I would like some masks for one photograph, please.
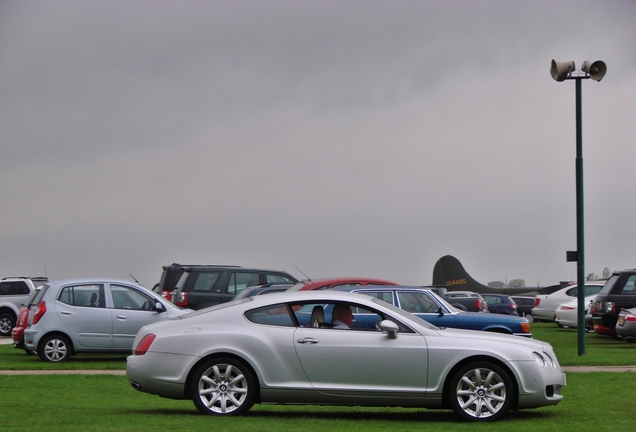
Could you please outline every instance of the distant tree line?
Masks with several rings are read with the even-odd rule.
[[[596,280],[607,279],[611,276],[611,272],[609,268],[605,267],[603,270],[602,275],[600,277],[596,274],[592,272],[587,275],[587,279],[590,280]]]

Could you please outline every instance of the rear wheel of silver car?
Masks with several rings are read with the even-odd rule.
[[[257,389],[254,376],[249,367],[239,360],[225,357],[208,360],[197,369],[192,379],[191,390],[193,401],[199,411],[205,414],[220,415],[239,415],[247,411],[254,403]]]
[[[0,315],[0,336],[11,336],[11,332],[15,324],[15,318],[11,313],[2,312]]]
[[[72,352],[72,348],[70,342],[65,336],[59,335],[50,335],[42,339],[38,346],[38,354],[42,360],[50,362],[59,362],[66,361],[70,356]]]
[[[453,377],[448,388],[448,399],[454,412],[465,420],[476,421],[492,421],[500,418],[510,409],[514,398],[514,387],[508,372],[491,362],[477,362],[461,367]]]

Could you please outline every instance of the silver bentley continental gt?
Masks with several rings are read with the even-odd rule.
[[[254,404],[309,404],[355,406],[390,406],[452,409],[462,419],[474,421],[490,421],[498,419],[511,409],[533,408],[558,404],[563,398],[561,391],[567,381],[550,344],[536,340],[479,331],[439,328],[383,301],[365,295],[324,290],[290,292],[241,299],[145,326],[138,332],[133,347],[133,354],[127,358],[127,379],[136,390],[174,399],[191,399],[201,413],[224,416],[244,414]],[[362,314],[374,317],[375,325],[354,320]]]

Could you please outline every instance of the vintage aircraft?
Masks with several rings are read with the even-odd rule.
[[[497,294],[512,295],[537,294],[535,293],[547,294],[560,288],[561,284],[543,288],[529,287],[517,288],[495,287],[484,285],[473,279],[466,271],[458,259],[449,255],[439,258],[434,267],[432,285],[437,286],[445,287],[447,291],[470,291],[482,294],[486,293]]]

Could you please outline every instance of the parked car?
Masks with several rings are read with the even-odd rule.
[[[296,278],[286,272],[273,270],[251,269],[235,266],[195,265],[184,266],[176,264],[164,268],[159,289],[162,293],[166,290],[170,292],[169,300],[177,306],[196,310],[232,300],[238,294],[247,287],[269,283],[284,283],[293,284],[297,282]],[[179,275],[178,281],[173,288],[170,284],[175,278]]]
[[[240,293],[235,296],[234,300],[255,296],[262,295],[278,293],[286,291],[293,286],[292,284],[278,283],[274,283],[272,284],[268,284],[258,285],[250,287],[243,289]]]
[[[343,286],[356,286],[379,285],[400,285],[397,283],[386,280],[373,278],[355,277],[334,277],[330,278],[324,278],[309,280],[298,281],[294,286],[290,288],[290,291],[322,290],[331,289]]]
[[[401,286],[391,287],[359,287],[337,288],[338,291],[347,291],[371,296],[387,302],[417,316],[438,327],[444,327],[495,332],[520,336],[531,337],[530,326],[527,320],[516,315],[512,316],[497,314],[463,311],[455,308],[446,301],[425,287],[405,287]],[[366,322],[370,328],[375,324],[372,317],[354,314],[356,324]]]
[[[575,284],[560,289],[550,294],[539,294],[535,296],[535,306],[532,310],[532,314],[535,320],[540,321],[555,321],[556,310],[560,305],[577,297],[578,290],[578,286]],[[598,294],[603,286],[604,281],[588,281],[585,285],[585,297],[592,295]]]
[[[517,304],[509,296],[500,294],[481,294],[481,295],[487,303],[489,312],[497,314],[502,314],[518,316],[517,309]]]
[[[34,289],[31,293],[24,306],[21,307],[18,313],[18,317],[15,325],[11,332],[14,348],[19,349],[24,349],[24,332],[28,324],[29,309],[42,286],[40,285]],[[34,354],[34,352],[29,350],[24,350],[28,354]]]
[[[576,298],[560,305],[555,312],[555,321],[558,327],[578,328],[578,299]],[[584,298],[584,303],[587,309],[597,296],[595,294]]]
[[[607,281],[597,296],[592,313],[592,318],[595,331],[600,334],[604,334],[616,336],[616,325],[621,309],[630,309],[636,307],[636,269],[628,270],[614,272]]]
[[[522,296],[510,296],[514,301],[517,305],[517,312],[519,316],[524,317],[531,323],[534,321],[534,317],[532,315],[532,309],[534,306],[535,298],[532,296]]]
[[[626,341],[631,342],[636,342],[636,308],[629,309],[622,309],[619,313],[615,330],[617,335],[623,337]]]
[[[48,279],[45,277],[5,277],[0,282],[0,336],[10,336],[17,319],[20,308],[27,302],[31,294],[36,288]]]
[[[255,403],[451,408],[462,419],[477,421],[498,420],[511,409],[534,408],[559,404],[566,378],[550,344],[536,340],[492,333],[439,328],[409,313],[373,297],[330,290],[313,290],[252,297],[190,313],[177,320],[143,326],[135,339],[132,355],[127,358],[127,379],[136,390],[173,399],[191,399],[201,413],[220,416],[242,415]],[[368,329],[340,329],[300,324],[298,315],[307,308],[316,309],[316,317],[323,305],[374,315],[376,325]]]
[[[444,297],[451,305],[463,311],[478,312],[489,312],[488,304],[480,294],[469,291],[448,291]]]
[[[137,332],[143,325],[180,316],[191,311],[181,309],[161,297],[139,285],[116,279],[77,279],[45,283],[34,299],[29,310],[28,325],[24,332],[25,349],[38,353],[42,360],[51,362],[66,361],[72,353],[86,352],[130,352]]]

